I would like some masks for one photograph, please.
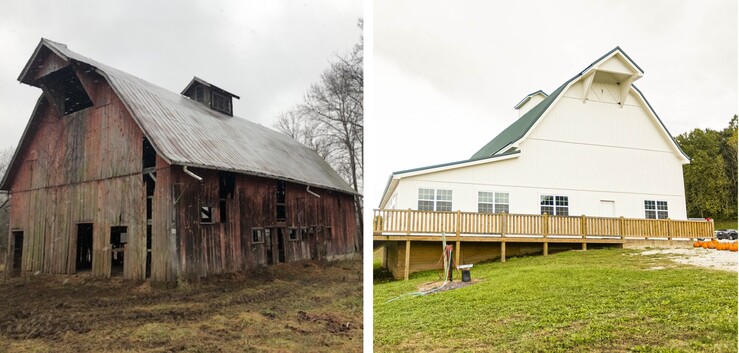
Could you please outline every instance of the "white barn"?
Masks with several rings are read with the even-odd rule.
[[[544,214],[557,215],[671,219],[686,219],[685,197],[682,166],[689,163],[689,159],[677,144],[644,96],[632,83],[643,76],[643,70],[617,46],[548,95],[540,90],[531,94],[515,105],[521,117],[467,160],[395,172],[390,178],[380,204],[380,209],[399,209],[526,214]]]

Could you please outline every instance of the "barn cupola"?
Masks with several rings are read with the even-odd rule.
[[[616,47],[589,66],[580,74],[582,83],[582,101],[584,103],[591,99],[605,100],[607,99],[612,100],[622,108],[626,103],[632,88],[632,83],[642,77],[644,72],[620,47]],[[614,90],[609,89],[608,87],[619,87]],[[595,89],[596,83],[601,88]]]
[[[240,99],[240,97],[205,81],[195,76],[181,93],[193,100],[205,105],[211,109],[233,117],[233,107],[232,100],[233,98]]]
[[[513,108],[519,111],[519,117],[523,116],[526,113],[545,99],[548,95],[539,89],[538,91],[529,94],[525,97]]]
[[[71,58],[62,51],[67,48],[64,44],[52,42],[47,39],[41,39],[34,52],[18,78],[20,82],[43,89],[44,96],[54,107],[60,116],[65,116],[84,109],[93,106],[92,92],[94,91],[94,78],[91,82],[89,77],[94,76],[94,68]]]

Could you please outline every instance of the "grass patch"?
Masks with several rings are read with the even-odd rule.
[[[714,227],[716,230],[723,229],[739,229],[737,222],[737,220],[714,220]]]
[[[387,301],[409,292],[416,291],[420,284],[438,280],[436,270],[412,274],[410,280],[374,284],[374,346],[377,351],[396,352],[426,351],[435,352],[483,352],[490,351],[513,352],[584,352],[597,351],[620,352],[737,352],[737,274],[675,264],[662,255],[648,256],[640,255],[638,251],[618,249],[571,251],[554,255],[513,258],[504,264],[499,262],[476,265],[472,270],[472,277],[482,280],[478,284],[438,294]],[[666,269],[649,270],[660,266]]]

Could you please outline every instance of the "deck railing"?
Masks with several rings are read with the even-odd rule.
[[[445,233],[449,235],[498,235],[502,236],[517,235],[566,236],[631,238],[656,238],[679,239],[710,238],[714,236],[714,222],[661,219],[660,220],[650,219],[611,218],[603,217],[534,215],[496,213],[498,214],[463,212],[443,212],[408,210],[374,209],[373,231],[374,235],[405,235],[418,234],[429,235]]]

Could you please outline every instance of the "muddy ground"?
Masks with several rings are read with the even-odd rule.
[[[30,275],[25,278],[12,278],[0,284],[0,352],[348,352],[362,351],[362,289],[361,260],[335,263],[303,262],[279,265],[242,274],[225,275],[201,281],[167,287],[146,282],[132,282],[119,279],[95,279],[85,275],[68,276]]]

